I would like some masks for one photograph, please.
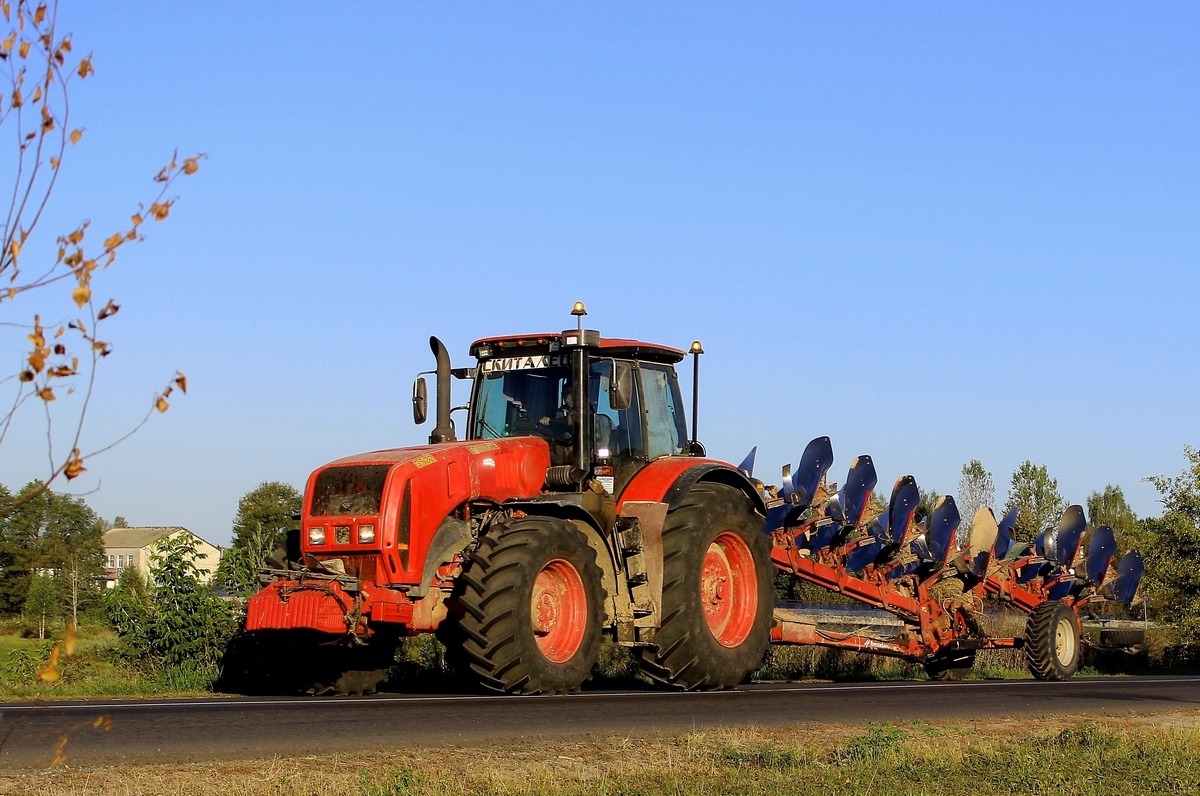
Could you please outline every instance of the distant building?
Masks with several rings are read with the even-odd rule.
[[[174,538],[186,534],[196,540],[197,558],[195,562],[203,583],[209,583],[215,574],[221,555],[222,550],[183,527],[169,527],[150,527],[116,528],[105,533],[103,539],[108,577],[107,588],[114,587],[117,579],[126,568],[135,567],[148,579],[150,574],[154,544],[164,538]]]

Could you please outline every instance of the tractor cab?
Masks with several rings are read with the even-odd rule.
[[[602,338],[597,331],[583,329],[581,322],[578,329],[560,332],[492,337],[476,340],[469,349],[478,364],[472,368],[450,369],[440,341],[430,341],[439,359],[439,383],[444,372],[473,380],[465,437],[471,440],[491,440],[514,437],[538,437],[547,443],[551,457],[545,485],[556,491],[585,491],[592,479],[616,496],[643,465],[659,457],[703,455],[703,447],[688,437],[684,403],[675,367],[688,353],[673,347],[627,339]],[[440,422],[429,440],[433,443],[454,439],[453,425]],[[420,383],[413,402],[420,405],[418,421],[424,416],[424,387]],[[586,314],[578,302],[573,315]],[[450,391],[439,384],[438,397]]]
[[[470,349],[478,361],[468,424],[468,438],[481,440],[520,436],[538,436],[550,446],[552,468],[559,468],[551,485],[569,489],[587,476],[596,478],[611,493],[616,493],[644,463],[661,456],[684,455],[689,449],[684,404],[673,365],[685,356],[682,350],[627,340],[603,339],[579,352],[585,363],[586,379],[578,379],[569,353],[565,353],[561,335],[535,335],[478,340]]]

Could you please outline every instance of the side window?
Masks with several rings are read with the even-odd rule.
[[[686,429],[678,385],[673,369],[660,365],[642,364],[639,368],[642,396],[645,407],[647,438],[647,452],[650,457],[682,453],[686,437]]]
[[[645,454],[642,431],[641,412],[636,389],[633,394],[630,408],[620,411],[612,408],[610,400],[611,381],[613,370],[613,360],[602,360],[592,364],[589,388],[590,401],[595,410],[595,448],[607,447],[616,461]]]

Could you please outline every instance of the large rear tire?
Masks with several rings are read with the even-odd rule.
[[[669,514],[663,530],[663,570],[662,620],[655,638],[655,649],[643,649],[641,666],[651,678],[688,690],[710,690],[735,687],[761,665],[767,648],[774,604],[773,573],[762,519],[742,491],[723,484],[701,483],[694,486],[679,508]]]
[[[1081,653],[1081,646],[1078,620],[1073,610],[1064,603],[1057,601],[1048,601],[1037,606],[1028,617],[1025,630],[1025,649],[1030,671],[1037,680],[1067,680],[1078,670]]]
[[[462,613],[452,636],[461,639],[460,659],[483,687],[494,691],[519,694],[559,694],[576,692],[590,675],[598,655],[603,620],[604,590],[596,555],[583,533],[568,521],[555,518],[530,516],[496,522],[480,542],[460,577],[462,585],[458,600]]]

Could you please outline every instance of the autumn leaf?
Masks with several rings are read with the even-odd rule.
[[[182,392],[186,394],[187,390],[187,378],[185,374],[177,371],[177,374],[173,382],[180,388]]]
[[[188,175],[194,174],[198,169],[198,157],[191,157],[184,160],[182,168],[183,172]]]
[[[35,679],[38,681],[47,683],[56,682],[61,678],[61,672],[58,665],[60,653],[60,647],[55,645],[47,665],[38,672]]]
[[[10,253],[13,260],[16,261],[19,257],[21,249],[21,244],[15,239],[10,242]]]
[[[50,765],[51,768],[58,766],[67,760],[66,748],[69,735],[65,734],[59,737],[56,747],[55,756]]]
[[[98,315],[98,320],[103,320],[114,315],[119,311],[120,307],[114,303],[112,299],[109,299],[105,306],[101,310]]]
[[[22,106],[23,100],[21,92],[19,88],[15,88],[12,97],[10,105],[14,108],[18,108]]]
[[[75,448],[64,467],[63,472],[67,479],[72,479],[84,472],[86,468],[83,465],[79,449]]]
[[[165,413],[169,408],[169,403],[163,396],[159,395],[155,399],[155,407],[159,413]]]
[[[64,655],[69,656],[73,654],[75,649],[77,638],[75,624],[72,622],[67,625],[64,637],[63,646]]]
[[[104,247],[108,250],[112,250],[118,247],[124,242],[124,238],[123,234],[118,232],[112,235],[104,241]]]
[[[81,140],[83,132],[83,128],[79,128],[72,131],[69,136],[69,139],[72,144],[77,144]]]
[[[19,381],[27,383],[33,381],[35,377],[35,373],[31,370],[26,369],[22,371],[19,375]]]
[[[168,216],[171,203],[170,201],[160,203],[156,201],[150,205],[149,211],[154,217],[156,221],[164,220]]]
[[[61,356],[66,354],[66,349],[65,345],[59,343],[54,345],[54,354]]]
[[[108,714],[104,714],[97,717],[93,723],[92,727],[102,729],[107,732],[111,730],[113,726],[111,718]]]
[[[47,402],[56,400],[56,396],[54,395],[53,388],[49,387],[45,387],[37,392],[38,396]]]
[[[35,348],[30,354],[28,358],[28,362],[35,372],[41,372],[44,366],[45,359],[41,348]]]
[[[44,21],[47,9],[45,4],[40,4],[35,11],[33,20],[35,25],[39,25]]]
[[[0,41],[0,50],[7,54],[11,51],[16,42],[17,32],[13,31],[2,41]]]
[[[78,73],[81,78],[85,78],[90,74],[94,74],[94,69],[91,63],[91,57],[89,56],[80,61],[77,70]]]
[[[72,298],[77,305],[77,306],[82,308],[91,299],[91,288],[87,285],[81,285],[72,292]]]

